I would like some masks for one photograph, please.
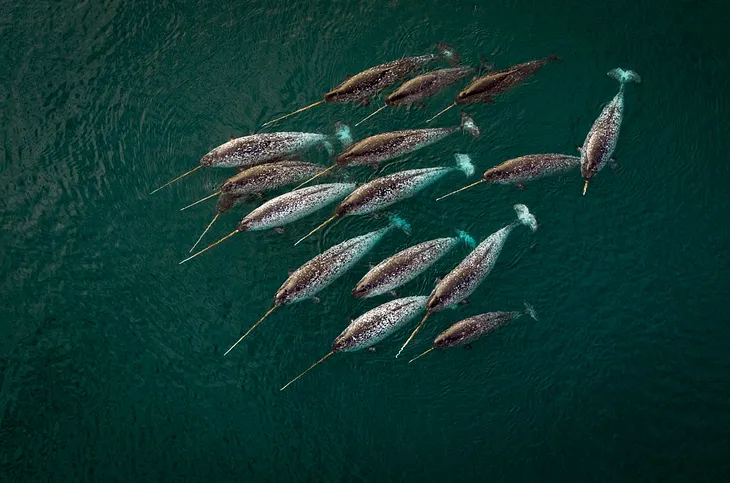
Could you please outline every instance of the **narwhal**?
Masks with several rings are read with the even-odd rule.
[[[323,99],[314,103],[272,120],[265,123],[262,127],[269,125],[304,111],[326,103],[356,103],[362,105],[367,105],[372,97],[434,61],[441,58],[454,62],[458,58],[453,50],[445,44],[438,43],[440,54],[429,54],[412,57],[406,57],[375,66],[348,78],[343,82],[326,93]]]
[[[505,185],[511,184],[524,189],[524,183],[538,179],[542,177],[570,170],[576,168],[580,165],[580,157],[561,154],[548,153],[527,155],[508,160],[484,172],[481,180],[437,198],[437,201],[482,183],[501,184]]]
[[[434,183],[450,172],[461,171],[467,176],[473,175],[474,168],[468,157],[456,155],[456,167],[439,167],[409,170],[399,172],[375,179],[357,188],[340,203],[335,210],[335,214],[296,242],[295,246],[308,237],[335,219],[346,216],[368,214],[380,210],[397,202],[410,197]]]
[[[420,329],[431,314],[453,306],[465,299],[478,287],[491,271],[511,231],[519,224],[523,224],[531,228],[533,232],[537,230],[537,221],[525,205],[517,204],[513,207],[519,219],[494,233],[481,243],[458,265],[442,279],[436,285],[429,297],[426,315],[402,346],[396,357],[400,354]]]
[[[280,389],[283,390],[300,378],[316,366],[337,352],[352,352],[371,347],[383,340],[399,329],[407,324],[425,310],[427,296],[414,296],[392,300],[369,311],[352,321],[348,326],[334,341],[330,352]]]
[[[327,205],[343,198],[355,188],[355,183],[333,183],[317,185],[296,190],[283,194],[267,202],[255,209],[240,221],[234,231],[200,251],[180,262],[182,264],[226,240],[238,233],[249,231],[257,231],[280,227],[311,214]]]
[[[410,109],[413,105],[420,105],[420,101],[432,96],[453,84],[475,72],[475,68],[467,66],[461,66],[437,70],[425,73],[407,81],[394,91],[387,96],[385,100],[385,105],[381,107],[356,124],[357,126],[387,107],[404,106]]]
[[[356,285],[352,292],[354,298],[368,298],[390,292],[412,280],[424,272],[445,255],[461,243],[465,243],[469,247],[474,248],[476,244],[473,238],[463,231],[458,231],[458,237],[440,238],[426,241],[401,251],[384,260],[370,270]]]
[[[499,312],[494,312],[486,313],[467,318],[456,323],[440,334],[433,342],[432,347],[409,361],[409,363],[429,353],[435,349],[462,346],[470,347],[470,343],[493,331],[506,323],[516,319],[524,315],[528,315],[536,321],[538,320],[534,308],[529,304],[525,302],[525,311]]]
[[[237,341],[224,355],[227,354],[278,307],[314,297],[317,293],[328,286],[352,267],[368,252],[389,232],[396,227],[410,234],[410,227],[406,221],[394,215],[389,225],[385,227],[360,236],[352,238],[332,247],[308,261],[291,274],[275,294],[273,307],[246,332]]]
[[[300,182],[322,170],[322,165],[296,160],[286,160],[280,162],[258,165],[242,171],[225,181],[221,186],[219,190],[181,209],[182,211],[206,200],[220,195],[215,216],[190,251],[194,249],[221,214],[228,210],[241,200],[251,199],[255,195],[262,196],[265,191]]]
[[[368,166],[377,167],[383,161],[407,154],[425,147],[441,140],[447,136],[459,131],[465,131],[475,138],[480,135],[479,129],[470,116],[461,112],[461,125],[452,127],[405,130],[383,133],[368,137],[352,145],[335,158],[335,163],[300,185],[303,186],[319,176],[339,166]]]
[[[445,112],[457,105],[473,104],[478,103],[492,103],[495,97],[521,84],[528,78],[532,76],[542,67],[547,63],[560,59],[555,55],[544,58],[512,66],[498,71],[493,71],[475,79],[464,88],[457,94],[453,103],[449,106],[425,122],[430,122]]]
[[[580,151],[581,157],[581,173],[585,182],[582,195],[585,195],[589,182],[606,164],[611,158],[615,149],[622,120],[624,105],[624,87],[627,82],[641,83],[641,77],[634,71],[617,68],[609,71],[607,75],[620,81],[620,90],[608,105],[606,105],[590,130]]]
[[[215,148],[202,157],[199,166],[179,176],[151,192],[152,194],[169,185],[204,167],[225,168],[246,168],[291,157],[315,146],[323,145],[330,154],[334,154],[334,148],[332,144],[333,137],[319,133],[297,132],[276,132],[274,133],[260,133],[233,139]],[[339,123],[334,137],[338,139],[344,147],[348,146],[352,141],[350,130],[348,126]]]

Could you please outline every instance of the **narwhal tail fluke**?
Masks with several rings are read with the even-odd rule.
[[[447,111],[456,106],[456,103],[452,103],[452,104],[441,111],[435,115],[431,118],[426,121],[426,123],[429,123]]]
[[[400,229],[408,235],[411,235],[411,225],[404,219],[396,215],[390,215],[391,226]]]
[[[431,314],[430,313],[426,313],[426,314],[422,320],[419,324],[414,330],[408,338],[400,349],[396,356],[397,359],[404,349],[409,343],[420,329]]]
[[[168,186],[200,169],[204,166],[200,165],[186,172],[163,185],[149,193],[151,195],[164,188]]]
[[[344,148],[348,147],[353,143],[353,139],[351,130],[349,126],[341,122],[337,122],[335,125],[335,136]]]
[[[429,353],[435,349],[435,347],[432,347],[430,348],[419,355],[415,357],[409,361],[409,364],[420,358],[425,355]]]
[[[437,49],[438,47],[440,57],[448,61],[452,66],[458,65],[460,61],[460,57],[453,47],[445,43],[440,42],[436,44]]]
[[[298,240],[294,245],[295,246],[296,246],[310,236],[322,228],[335,219],[340,215],[336,214],[335,214],[324,222],[312,230],[306,235]]]
[[[385,104],[384,105],[373,112],[354,125],[356,127],[377,114],[388,106],[389,105]]]
[[[468,177],[474,174],[475,169],[470,156],[466,154],[456,153],[455,152],[454,156],[458,168]]]
[[[300,184],[294,188],[295,190],[300,188],[317,178],[325,174],[333,169],[338,165],[334,164],[333,165],[321,171]]]
[[[220,215],[219,211],[214,217],[209,224],[201,234],[197,241],[195,243],[191,248],[189,251],[189,253],[193,251],[200,242],[202,239],[212,226]]]
[[[266,312],[266,314],[262,317],[245,333],[224,353],[224,357],[229,353],[246,337],[262,322],[279,306],[275,304],[270,310]]]
[[[640,75],[635,72],[631,70],[625,70],[620,68],[616,68],[611,70],[607,74],[608,76],[617,80],[623,85],[629,82],[641,83],[642,81]]]
[[[203,249],[197,252],[193,255],[179,262],[180,265],[194,258],[208,250],[221,243],[239,232],[239,230],[235,230],[229,234],[210,245]]]
[[[462,129],[468,133],[473,137],[476,138],[480,136],[480,130],[474,122],[473,118],[466,113],[461,111],[461,125]]]
[[[589,180],[585,180],[585,183],[583,188],[583,192],[582,193],[584,197],[585,195],[589,184]]]
[[[526,205],[522,204],[514,204],[513,208],[517,214],[519,222],[527,226],[534,232],[538,229],[538,223],[534,215],[530,213],[530,212]]]
[[[534,308],[530,303],[524,302],[525,309],[525,313],[530,316],[530,317],[536,321],[538,321],[539,320],[536,312]]]
[[[473,248],[476,246],[476,242],[472,236],[471,236],[466,232],[461,230],[457,230],[458,235],[460,239],[464,241],[464,242],[468,247]]]
[[[451,192],[436,199],[436,201],[438,201],[455,194],[473,187],[477,185],[486,182],[484,181],[486,180],[482,179],[478,181],[470,184],[466,186]]]
[[[207,196],[188,205],[180,209],[180,211],[183,211],[189,208],[207,200],[213,197],[221,194],[220,190]]]
[[[292,384],[325,360],[334,354],[334,351],[330,351],[330,352],[303,372],[295,378],[281,388],[280,391],[282,391]]]
[[[284,119],[301,112],[308,110],[321,104],[325,103],[324,99],[304,107],[296,110],[290,113],[269,121],[263,124],[262,127],[264,127]]]

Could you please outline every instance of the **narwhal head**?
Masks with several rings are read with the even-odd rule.
[[[372,288],[372,284],[366,282],[362,282],[353,288],[352,293],[353,297],[358,299],[367,297],[369,292]]]
[[[240,196],[223,193],[218,199],[216,207],[218,213],[223,213],[229,210],[234,206],[236,202],[240,197]]]
[[[357,344],[357,340],[349,333],[349,327],[338,336],[334,341],[331,348],[332,352],[340,352],[349,351],[355,349]]]
[[[236,227],[237,231],[242,232],[249,231],[251,228],[251,220],[244,218],[238,223]]]
[[[274,298],[274,302],[276,306],[288,304],[296,301],[299,290],[297,290],[296,282],[291,280],[287,280],[279,289],[276,293]]]

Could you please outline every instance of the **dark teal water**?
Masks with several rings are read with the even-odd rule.
[[[723,481],[730,478],[730,327],[727,313],[729,261],[727,129],[728,87],[728,8],[724,2],[657,1],[575,2],[508,1],[489,4],[466,2],[19,2],[0,3],[0,295],[0,480],[8,481]],[[397,208],[414,226],[412,237],[394,232],[347,275],[321,294],[321,304],[306,302],[277,311],[228,357],[221,355],[271,304],[274,292],[292,270],[334,243],[382,226],[383,219],[346,218],[294,249],[292,243],[331,212],[331,208],[287,227],[284,235],[272,231],[240,235],[183,267],[177,265],[212,215],[212,204],[181,212],[177,209],[212,190],[229,172],[200,172],[150,198],[148,191],[195,165],[201,156],[230,137],[253,133],[266,120],[312,102],[349,74],[391,59],[428,52],[438,40],[451,43],[468,63],[484,55],[499,68],[557,52],[563,59],[493,105],[468,108],[483,131],[478,141],[459,134],[410,158],[408,167],[451,164],[454,151],[472,154],[479,172],[509,158],[534,152],[575,152],[602,107],[619,89],[604,73],[616,66],[637,70],[645,82],[627,87],[625,116],[616,156],[620,169],[602,171],[582,198],[579,173],[542,180],[521,191],[507,187],[483,186],[436,204],[434,197],[465,184],[456,174]],[[336,355],[281,394],[278,388],[324,354],[350,319],[388,299],[354,300],[349,293],[369,265],[411,244],[465,229],[481,240],[513,219],[511,204],[526,203],[541,222],[539,231],[514,230],[492,274],[465,306],[433,316],[405,353],[415,355],[449,324],[480,312],[519,309],[526,300],[535,305],[541,320],[519,319],[472,347],[433,353],[413,364],[393,357],[408,331],[403,330],[371,352]],[[399,128],[417,127],[452,100],[454,88],[434,98],[424,110],[383,112],[354,131],[357,138]],[[375,107],[323,106],[281,123],[276,129],[330,132],[337,119],[353,124]],[[428,294],[434,278],[452,268],[467,252],[459,248],[427,274],[400,290],[403,295]],[[223,217],[206,240],[227,234],[251,205]],[[456,112],[441,117],[440,126],[457,122]],[[312,151],[310,159],[326,162],[325,152]],[[367,170],[352,172],[359,181],[371,176]]]

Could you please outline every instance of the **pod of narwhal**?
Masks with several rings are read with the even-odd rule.
[[[437,167],[402,171],[375,179],[358,187],[339,204],[335,210],[335,214],[296,242],[295,246],[335,219],[347,216],[362,215],[373,213],[414,195],[453,171],[461,171],[468,177],[474,173],[474,168],[468,156],[455,154],[456,166],[452,167]]]
[[[512,185],[523,188],[525,183],[550,175],[556,174],[577,168],[581,161],[580,157],[561,154],[548,153],[546,154],[532,154],[508,160],[484,172],[481,180],[449,193],[436,199],[437,201],[475,186],[482,183]]]
[[[453,84],[475,72],[475,68],[467,66],[461,66],[432,71],[422,74],[407,81],[386,97],[384,105],[354,125],[358,126],[379,112],[387,107],[392,107],[403,106],[409,109],[414,105],[422,106],[421,101],[434,95]]]
[[[392,216],[390,224],[383,228],[347,240],[332,247],[308,261],[291,274],[275,294],[273,307],[249,329],[226,351],[225,356],[278,307],[312,298],[320,291],[328,286],[351,268],[381,240],[390,230],[398,228],[410,234],[410,227],[406,221],[396,216]]]
[[[506,323],[516,319],[524,315],[528,315],[536,321],[538,320],[534,308],[529,304],[525,302],[525,310],[520,312],[515,311],[509,312],[493,312],[476,315],[457,322],[436,337],[432,344],[432,347],[410,360],[409,363],[412,362],[436,349],[464,346],[468,348],[470,343],[475,341],[483,336],[492,332]]]
[[[259,165],[244,170],[225,181],[217,191],[181,209],[182,211],[206,200],[220,195],[216,209],[216,214],[190,251],[194,249],[221,214],[228,210],[242,200],[247,200],[255,196],[263,197],[266,191],[293,184],[298,183],[322,170],[322,165],[298,160],[285,160],[277,162]]]
[[[461,105],[481,103],[492,103],[495,97],[521,84],[528,78],[534,75],[544,65],[552,61],[558,60],[558,57],[553,55],[548,57],[519,64],[497,71],[490,71],[485,75],[475,79],[457,94],[453,103],[425,122],[430,122],[457,105]]]
[[[332,183],[312,186],[288,192],[268,201],[252,211],[237,224],[236,230],[180,262],[182,264],[221,243],[236,234],[248,231],[258,231],[277,228],[302,218],[330,204],[343,198],[355,189],[355,183]]]
[[[331,170],[339,166],[365,166],[378,167],[380,163],[418,150],[437,142],[458,131],[463,131],[477,138],[480,134],[479,129],[470,116],[465,113],[461,113],[461,122],[459,126],[405,130],[383,133],[368,137],[353,144],[343,152],[336,156],[334,164],[311,178],[300,185],[302,186]]]
[[[356,285],[351,294],[356,298],[367,298],[391,292],[417,277],[429,268],[458,245],[462,243],[473,249],[476,244],[473,238],[465,232],[458,230],[458,237],[440,238],[426,241],[403,250],[384,260],[372,268]]]
[[[427,313],[402,346],[396,357],[401,353],[431,315],[437,312],[454,306],[468,297],[483,281],[490,273],[510,233],[517,225],[522,224],[528,226],[533,232],[537,230],[537,221],[525,205],[518,204],[513,207],[518,216],[517,220],[494,233],[482,242],[450,272],[442,279],[438,283],[431,293],[427,303]]]
[[[427,296],[414,296],[396,299],[381,305],[369,311],[352,321],[347,327],[333,342],[331,351],[295,378],[280,389],[283,390],[335,353],[340,352],[352,352],[371,347],[378,343],[411,321],[426,309]]]
[[[624,87],[626,83],[631,82],[641,83],[641,78],[637,73],[630,70],[624,70],[620,68],[610,70],[607,75],[620,82],[620,90],[610,103],[606,105],[599,116],[594,122],[580,150],[581,168],[581,173],[585,182],[582,195],[585,195],[590,180],[610,161],[617,144],[618,136],[623,117],[624,101]]]
[[[448,46],[442,43],[437,44],[440,54],[429,54],[412,57],[406,57],[374,66],[353,76],[348,76],[346,80],[326,93],[323,99],[267,122],[261,126],[266,126],[315,107],[327,103],[355,103],[361,105],[367,105],[372,97],[418,71],[430,63],[438,59],[446,59],[453,63],[457,60],[456,53]]]
[[[287,132],[259,133],[233,139],[215,148],[201,158],[199,166],[175,178],[151,192],[152,194],[173,183],[204,167],[245,169],[258,165],[289,158],[321,144],[330,154],[334,154],[333,140],[337,139],[346,148],[352,141],[349,127],[345,125],[339,125],[334,136],[330,136],[318,133],[298,132]]]

